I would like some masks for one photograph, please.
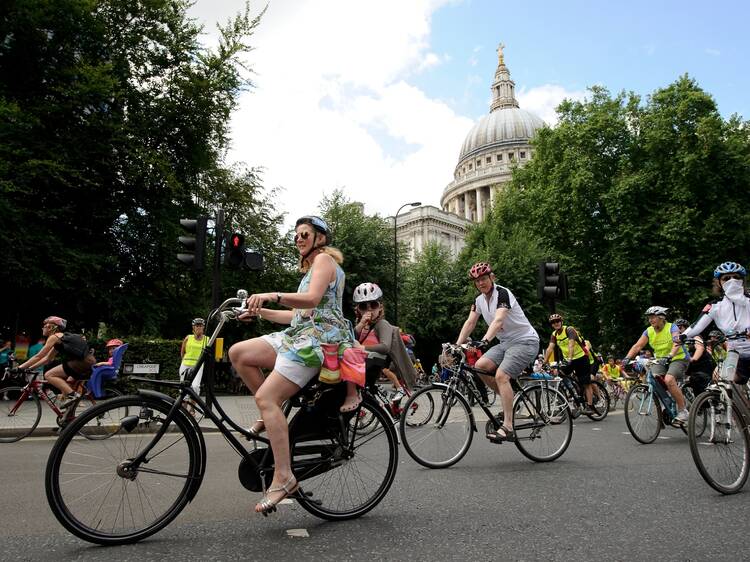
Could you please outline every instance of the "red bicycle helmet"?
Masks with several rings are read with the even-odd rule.
[[[108,341],[107,342],[105,346],[106,348],[113,347],[118,347],[122,345],[123,345],[123,341],[119,339],[112,339]]]
[[[484,275],[492,274],[492,272],[490,264],[486,262],[479,262],[474,264],[471,268],[469,272],[469,277],[472,279],[477,279]]]

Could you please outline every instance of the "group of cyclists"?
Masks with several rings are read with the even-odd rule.
[[[291,469],[288,424],[281,406],[319,375],[330,349],[343,361],[349,348],[362,348],[366,353],[365,380],[387,375],[399,390],[404,379],[410,385],[417,377],[398,330],[386,321],[382,290],[374,283],[363,283],[353,290],[355,325],[346,319],[342,308],[345,282],[342,253],[331,245],[331,230],[321,217],[309,215],[296,220],[294,240],[299,256],[299,269],[303,276],[296,292],[273,291],[251,295],[239,320],[248,322],[260,319],[287,326],[283,330],[236,343],[229,348],[229,359],[240,378],[253,394],[261,416],[248,431],[254,437],[266,432],[276,462],[272,481],[254,511],[269,514],[281,500],[296,493],[299,486]],[[750,299],[746,294],[746,269],[735,262],[724,262],[714,270],[715,303],[707,307],[693,327],[686,320],[667,321],[667,308],[652,306],[645,312],[649,325],[619,364],[613,356],[598,362],[590,345],[573,326],[566,325],[560,313],[549,316],[551,334],[543,359],[561,361],[562,368],[575,375],[583,391],[586,412],[593,408],[592,378],[601,372],[607,379],[617,379],[646,345],[664,362],[653,367],[655,375],[661,373],[678,407],[678,421],[687,421],[688,409],[678,382],[688,372],[706,388],[713,370],[708,345],[699,336],[713,322],[722,333],[744,333],[750,331]],[[483,353],[476,363],[483,382],[499,394],[503,411],[511,413],[514,394],[510,381],[522,375],[539,355],[540,339],[511,290],[499,284],[489,263],[479,261],[470,268],[469,277],[478,293],[455,341],[465,345],[481,317],[486,325],[481,341],[474,345]],[[65,332],[65,321],[57,317],[47,317],[42,328],[47,340],[41,352],[19,367],[26,370],[48,363],[60,352],[66,356],[62,364],[46,372],[46,379],[67,397],[73,392],[66,380],[89,372],[96,361],[92,349]],[[750,339],[730,341],[729,345],[740,353],[735,382],[746,383],[750,374]],[[515,441],[512,416],[505,417],[501,426],[487,435],[490,442]],[[347,382],[347,392],[339,411],[346,413],[356,410],[362,400],[358,384]]]

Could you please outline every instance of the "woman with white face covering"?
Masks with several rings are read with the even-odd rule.
[[[684,337],[691,338],[699,334],[713,321],[719,329],[726,335],[741,333],[750,336],[750,298],[746,293],[746,280],[747,272],[745,268],[736,262],[724,262],[717,267],[714,272],[714,292],[719,296],[724,296],[718,302],[712,305],[705,315],[701,317],[695,325],[684,332]],[[728,348],[738,351],[740,355],[735,376],[735,383],[744,384],[750,379],[750,339],[743,339],[727,340]]]

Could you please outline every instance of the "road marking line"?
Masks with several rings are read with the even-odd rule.
[[[659,436],[658,439],[661,439],[666,440],[671,439],[671,437],[667,436]]]
[[[302,528],[303,529],[288,529],[286,532],[289,537],[298,538],[309,538],[309,534],[306,529]]]
[[[602,429],[600,428],[591,428],[593,432],[594,431],[599,431]]]

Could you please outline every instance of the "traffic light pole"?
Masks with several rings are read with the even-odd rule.
[[[212,309],[216,309],[221,303],[221,256],[224,239],[224,209],[217,209],[215,225],[215,241],[214,262],[212,276]]]

